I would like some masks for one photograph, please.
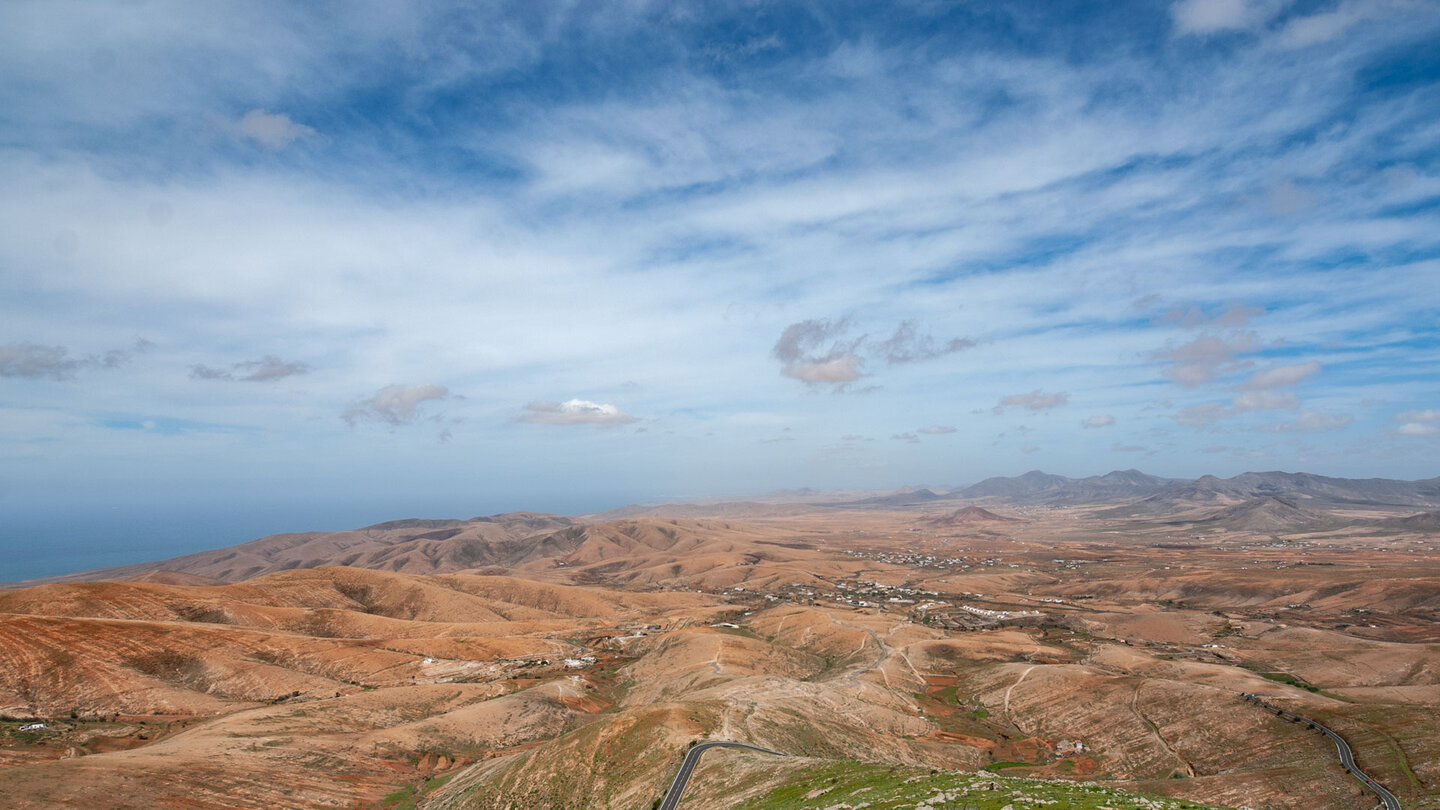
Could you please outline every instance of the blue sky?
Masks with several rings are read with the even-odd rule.
[[[44,516],[113,523],[118,544],[169,514],[184,528],[208,515],[230,515],[197,542],[411,515],[466,515],[517,508],[580,511],[657,498],[753,493],[777,487],[886,488],[907,484],[954,485],[1035,468],[1078,476],[1131,467],[1176,477],[1281,468],[1347,476],[1434,477],[1440,439],[1440,7],[1424,0],[1017,3],[890,3],[98,3],[12,2],[0,7],[0,510],[44,526]]]

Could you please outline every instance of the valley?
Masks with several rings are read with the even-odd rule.
[[[792,756],[714,749],[699,763],[680,808],[877,806],[946,806],[983,791],[1117,807],[1134,795],[1166,807],[1367,808],[1377,803],[1317,734],[1240,699],[1245,692],[1332,728],[1352,746],[1358,764],[1410,808],[1440,808],[1440,535],[1433,527],[1435,482],[1363,482],[1295,477],[1179,482],[1118,473],[1078,481],[1040,474],[987,482],[968,491],[635,507],[618,514],[568,517],[523,513],[454,521],[404,520],[346,532],[283,535],[220,551],[0,589],[0,802],[12,807],[652,808],[695,740],[741,741]]]

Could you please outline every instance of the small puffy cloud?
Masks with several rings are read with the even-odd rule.
[[[246,113],[236,124],[238,132],[245,137],[258,142],[271,150],[278,150],[298,139],[316,135],[316,130],[308,126],[297,123],[284,114],[268,112],[262,109],[255,109]]]
[[[812,361],[803,360],[787,363],[782,369],[782,375],[811,384],[841,384],[855,381],[864,376],[860,368],[865,361],[855,354],[843,354],[838,356]]]
[[[556,425],[586,425],[611,426],[637,422],[637,418],[623,411],[611,404],[605,404],[579,399],[572,399],[564,402],[540,401],[533,401],[525,405],[518,420],[526,423]]]
[[[851,336],[852,325],[849,320],[812,319],[792,324],[785,329],[772,349],[773,356],[782,362],[781,375],[813,385],[832,385],[837,392],[850,390],[848,385],[866,376],[865,367],[872,360],[891,366],[933,359],[972,347],[976,342],[963,338],[942,340],[920,332],[912,321],[902,321],[891,336],[881,341],[872,341],[868,335]]]
[[[1295,422],[1284,423],[1266,426],[1259,428],[1262,432],[1283,433],[1314,432],[1340,430],[1353,423],[1353,416],[1348,414],[1326,414],[1315,412],[1305,411],[1298,416]]]
[[[1275,15],[1284,4],[1284,0],[1179,0],[1171,5],[1171,14],[1176,33],[1182,35],[1204,35],[1230,30],[1245,30],[1259,26]]]
[[[1260,345],[1258,335],[1249,331],[1237,331],[1223,335],[1205,334],[1179,346],[1162,350],[1156,353],[1155,358],[1169,362],[1170,366],[1162,371],[1165,376],[1185,387],[1194,387],[1209,381],[1224,372],[1236,371],[1245,366],[1235,362],[1238,354],[1256,351]]]
[[[449,396],[449,390],[445,386],[426,384],[408,386],[396,384],[381,388],[374,396],[356,403],[342,415],[345,421],[352,426],[361,421],[373,420],[397,426],[411,424],[418,418],[420,405],[426,401],[443,399]]]
[[[1321,363],[1312,361],[1304,364],[1275,367],[1257,372],[1243,384],[1243,388],[1254,390],[1260,390],[1295,385],[1304,380],[1314,376],[1321,370]]]
[[[918,443],[919,439],[917,435],[913,433],[901,433],[892,435],[890,439],[895,440],[904,441],[910,443]]]
[[[233,364],[229,370],[217,369],[202,365],[196,365],[192,367],[190,376],[195,379],[216,380],[233,380],[253,382],[268,382],[309,372],[311,368],[308,364],[297,362],[289,362],[272,355],[267,355],[257,360],[245,361]]]
[[[957,428],[951,426],[934,425],[918,429],[918,433],[929,435],[937,435],[948,434],[957,432]]]
[[[975,341],[964,338],[954,338],[947,341],[938,341],[933,336],[919,333],[913,321],[901,321],[892,337],[875,345],[875,349],[887,363],[892,365],[932,359],[976,346]]]
[[[135,356],[150,349],[154,344],[147,340],[137,339],[130,348],[110,350],[101,354],[75,358],[70,357],[68,349],[62,346],[50,346],[28,343],[19,343],[0,346],[0,377],[65,380],[73,378],[79,371],[89,369],[113,369],[125,364]]]
[[[1110,415],[1097,415],[1088,418],[1082,422],[1082,426],[1087,429],[1101,428],[1111,426],[1115,423],[1115,418]]]
[[[842,339],[851,327],[847,319],[833,320],[808,320],[790,325],[783,332],[772,349],[772,354],[784,364],[781,374],[811,384],[842,384],[852,382],[863,376],[861,369],[865,360],[854,352],[864,338],[849,340]]]
[[[1068,400],[1068,393],[1061,392],[1055,393],[1044,393],[1040,388],[1027,393],[1015,394],[1001,398],[993,410],[997,413],[1002,412],[1005,408],[1016,407],[1037,411],[1046,410],[1066,404]]]
[[[59,346],[47,346],[35,344],[10,344],[0,347],[0,376],[36,379],[42,378],[65,379],[72,378],[80,362],[69,357],[67,348]]]
[[[1402,424],[1395,430],[1399,435],[1416,437],[1435,435],[1440,432],[1440,409],[1425,409],[1423,410],[1408,410],[1396,414],[1394,419]]]

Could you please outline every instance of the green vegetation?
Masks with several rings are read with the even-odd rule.
[[[1309,691],[1313,693],[1321,693],[1320,688],[1312,685],[1288,673],[1272,672],[1259,672],[1261,676],[1269,680],[1289,685]]]
[[[782,786],[739,806],[740,810],[802,810],[855,805],[877,810],[911,809],[922,803],[938,807],[962,806],[975,810],[999,810],[1007,805],[1020,806],[1046,805],[1083,810],[1198,810],[1207,806],[1186,801],[1144,796],[1090,783],[1077,783],[997,776],[988,771],[973,773],[927,771],[921,769],[836,761],[796,772],[790,784]]]
[[[417,810],[418,803],[425,795],[447,783],[455,774],[451,773],[427,778],[420,786],[408,785],[386,796],[380,801],[379,806],[383,810]]]

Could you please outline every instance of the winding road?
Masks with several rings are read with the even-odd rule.
[[[658,810],[676,810],[690,778],[702,755],[711,748],[740,748],[783,757],[790,755],[779,752],[743,743],[723,741],[709,741],[696,744],[688,751]]]
[[[1386,810],[1401,810],[1401,806],[1397,798],[1387,789],[1362,771],[1355,763],[1350,746],[1337,733],[1315,721],[1280,708],[1261,700],[1259,696],[1253,693],[1243,693],[1243,699],[1274,712],[1278,715],[1294,721],[1306,724],[1311,728],[1320,731],[1332,740],[1336,745],[1339,759],[1346,770],[1379,796]]]

